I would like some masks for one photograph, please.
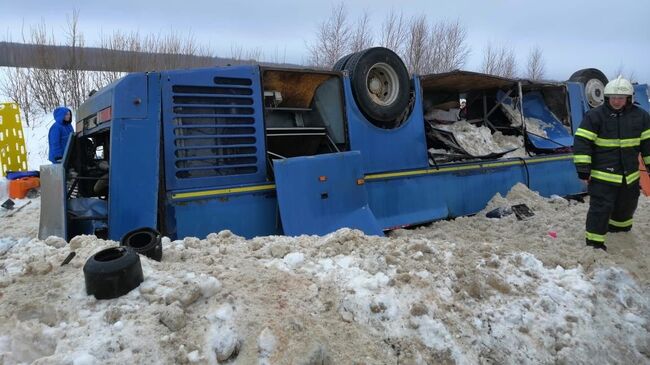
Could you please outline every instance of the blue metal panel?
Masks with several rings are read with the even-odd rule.
[[[313,234],[323,235],[344,227],[359,229],[369,234],[381,236],[382,232],[368,204],[367,192],[364,184],[360,184],[359,179],[364,179],[361,154],[357,151],[293,158],[274,161],[277,194],[284,233],[288,235]]]
[[[455,217],[475,213],[485,207],[487,202],[497,193],[505,194],[514,185],[519,182],[526,182],[523,169],[520,165],[489,168],[481,168],[479,164],[468,164],[460,165],[456,164],[448,166],[449,172],[437,172],[433,170],[428,174],[404,179],[377,181],[372,180],[368,185],[368,189],[371,196],[370,205],[377,215],[381,225],[384,229],[421,223],[449,217]],[[478,168],[454,171],[455,168],[473,166]],[[410,187],[404,191],[399,187],[405,183]],[[395,191],[401,192],[396,196]],[[445,171],[444,167],[439,171]]]
[[[537,149],[556,149],[562,147],[568,147],[573,146],[573,137],[564,126],[548,108],[545,103],[542,94],[538,92],[529,92],[524,95],[523,100],[523,112],[524,116],[538,119],[545,123],[543,129],[547,134],[546,138],[539,137],[530,133],[526,133],[529,140]]]
[[[650,113],[650,102],[648,98],[648,85],[646,84],[640,84],[638,85],[634,85],[634,90],[635,92],[634,97],[634,101],[638,103],[643,109]]]
[[[263,105],[260,83],[259,68],[255,66],[198,69],[164,72],[162,76],[163,124],[166,185],[168,190],[188,189],[261,182],[266,181],[266,156],[264,136]]]
[[[129,118],[134,119],[151,117],[150,111],[155,110],[156,112],[155,116],[159,117],[160,110],[159,101],[159,97],[150,101],[147,97],[147,89],[153,85],[147,83],[148,75],[143,73],[138,73],[126,76],[117,83],[115,90],[112,114],[113,119]],[[156,80],[154,85],[158,86],[159,74],[153,73],[150,77]],[[149,108],[147,104],[153,102],[153,108]],[[159,88],[156,86],[156,94],[159,94]],[[157,124],[160,119],[156,119]]]
[[[441,165],[439,169],[428,169],[366,176],[366,188],[370,210],[376,218],[378,227],[388,229],[476,213],[484,208],[489,200],[497,193],[504,195],[517,183],[529,184],[530,188],[544,196],[576,194],[586,191],[586,186],[576,177],[571,155],[565,154],[526,159],[526,165],[520,160],[502,160],[471,163]],[[204,237],[209,233],[227,229],[248,238],[261,235],[280,234],[278,205],[275,191],[224,194],[207,198],[193,198],[181,199],[170,204],[167,211],[172,218],[167,228],[172,238],[189,236]],[[282,210],[284,222],[295,225],[288,234],[311,233],[323,234],[355,222],[356,217],[350,218],[341,213],[330,215],[312,211],[322,205],[320,193],[333,191],[340,195],[342,183],[335,181],[343,169],[335,162],[334,175],[327,175],[330,166],[319,164],[322,157],[334,161],[339,154],[303,157],[290,160],[302,160],[305,164],[305,169],[297,168],[309,176],[298,177],[292,173],[289,185],[282,176],[279,181],[279,190],[284,190],[294,206]],[[344,202],[350,205],[363,206],[364,192],[352,193],[352,198],[360,203]],[[328,176],[326,183],[315,182],[319,176]],[[348,185],[358,174],[351,174],[345,180]],[[310,195],[317,195],[317,199],[309,199]]]
[[[230,195],[210,198],[194,199],[176,202],[171,206],[170,213],[175,216],[175,226],[168,227],[174,229],[170,235],[172,239],[181,238],[189,236],[204,238],[210,233],[227,229],[238,235],[250,238],[261,236],[281,234],[276,196],[275,191],[263,192]]]
[[[371,175],[367,177],[367,186],[370,207],[375,214],[381,227],[385,229],[421,223],[444,218],[473,214],[483,209],[492,197],[497,193],[504,195],[517,183],[529,184],[531,189],[537,191],[543,196],[575,194],[586,191],[586,186],[577,178],[570,155],[527,159],[525,166],[521,160],[505,160],[476,163],[441,165],[439,170],[429,169],[416,176],[392,177],[382,178],[380,173],[376,179]]]
[[[497,167],[474,170],[454,172],[441,176],[441,184],[445,192],[445,196],[449,207],[449,217],[455,217],[475,213],[483,209],[492,197],[497,193],[504,195],[518,182],[526,182],[525,175],[523,169],[519,164],[513,166]]]
[[[574,82],[566,82],[569,100],[569,104],[571,119],[572,130],[572,134],[575,134],[575,132],[579,126],[586,111],[589,110],[589,107],[584,94],[584,87],[582,83]]]
[[[446,196],[438,190],[435,179],[419,176],[421,177],[408,177],[396,179],[369,180],[366,186],[369,197],[369,204],[381,228],[387,229],[445,218],[449,216]]]
[[[577,177],[575,167],[572,158],[557,161],[537,163],[532,163],[527,165],[529,176],[529,186],[531,190],[539,192],[543,196],[549,197],[552,195],[558,195],[563,196],[587,192],[587,185]]]
[[[148,75],[142,74],[131,75],[126,78],[127,82],[120,82],[115,85],[113,105],[113,117],[111,131],[110,167],[109,174],[109,239],[118,240],[127,232],[138,227],[148,227],[157,228],[160,151],[160,87],[159,74],[152,73]]]
[[[497,193],[504,195],[517,183],[528,185],[531,190],[539,192],[542,196],[575,194],[586,191],[585,187],[576,176],[575,170],[571,157],[560,161],[536,162],[534,158],[529,160],[524,164],[518,164],[513,166],[490,168],[485,168],[480,170],[447,174],[441,188],[447,197],[451,217],[477,213],[484,208],[491,198]]]
[[[428,160],[425,135],[420,83],[416,78],[413,83],[415,87],[415,100],[413,110],[406,122],[397,129],[387,130],[376,127],[366,119],[355,103],[349,77],[344,77],[344,86],[351,150],[356,150],[361,152],[363,159],[363,168],[366,173],[374,173],[379,172],[423,168],[428,167]]]

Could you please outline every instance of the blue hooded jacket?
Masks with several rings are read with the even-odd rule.
[[[48,135],[49,149],[48,159],[53,163],[59,163],[59,161],[63,156],[68,139],[74,131],[72,125],[72,118],[69,123],[64,121],[65,116],[69,111],[71,114],[71,110],[65,107],[57,107],[53,112],[54,120],[55,120],[54,124],[50,127]]]

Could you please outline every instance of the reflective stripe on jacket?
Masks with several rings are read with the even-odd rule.
[[[574,141],[574,161],[578,173],[589,174],[594,179],[613,184],[632,183],[640,178],[638,156],[641,152],[644,161],[650,161],[650,115],[642,109],[633,105],[629,105],[618,111],[612,108],[606,103],[587,112],[580,126],[575,132]]]

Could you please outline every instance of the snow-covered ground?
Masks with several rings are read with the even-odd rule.
[[[31,126],[26,126],[23,121],[23,129],[26,146],[28,162],[28,168],[31,170],[39,170],[40,165],[45,164],[49,164],[48,157],[48,135],[49,127],[54,123],[52,115],[38,115],[33,117]]]
[[[1,218],[0,249],[0,363],[75,364],[173,363],[312,364],[650,364],[650,199],[642,196],[632,233],[610,235],[608,253],[585,247],[582,236],[586,204],[560,198],[544,199],[519,184],[505,197],[496,196],[484,211],[525,202],[536,214],[524,222],[511,215],[500,219],[487,219],[483,213],[408,230],[392,231],[388,237],[365,236],[359,231],[343,229],[324,237],[306,236],[295,237],[273,236],[246,240],[227,231],[211,234],[205,239],[165,240],[162,263],[141,257],[145,281],[127,295],[113,300],[97,300],[86,295],[82,270],[85,260],[99,249],[117,244],[90,236],[75,237],[70,243],[52,237],[42,241],[34,238],[38,212],[37,200],[11,218]],[[59,266],[71,250],[77,254],[68,266]]]

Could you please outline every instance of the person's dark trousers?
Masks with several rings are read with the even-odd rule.
[[[609,184],[592,179],[589,184],[588,191],[590,198],[590,206],[587,214],[586,229],[586,238],[587,244],[604,244],[605,240],[605,236],[607,232],[618,232],[631,230],[633,222],[633,215],[637,207],[640,190],[638,180],[628,185],[624,184],[619,186]]]

